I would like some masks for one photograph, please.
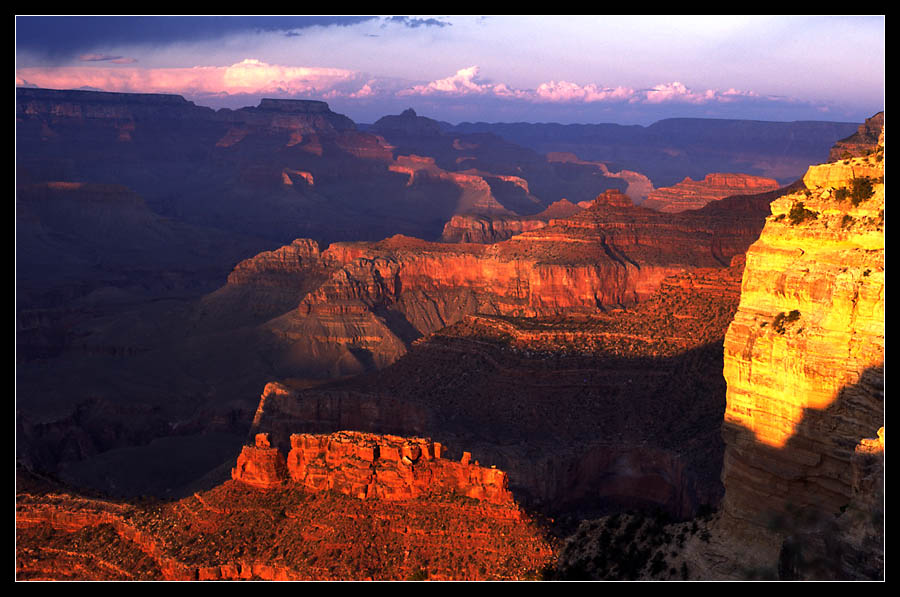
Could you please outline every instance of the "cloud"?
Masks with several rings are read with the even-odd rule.
[[[429,26],[444,27],[451,26],[451,23],[450,23],[433,18],[421,19],[423,18],[412,18],[408,16],[393,16],[386,19],[386,22],[391,23],[401,24],[408,27],[415,28],[423,26]]]
[[[711,89],[696,91],[677,81],[659,84],[652,87],[638,90],[623,86],[612,87],[593,84],[582,85],[567,81],[551,81],[539,84],[536,89],[516,89],[502,83],[496,84],[481,80],[479,66],[471,66],[459,70],[452,76],[402,90],[397,94],[403,96],[459,96],[474,95],[521,100],[536,103],[619,103],[623,102],[649,104],[678,103],[698,104],[733,101],[742,98],[758,97],[757,93],[741,91],[731,88],[722,92]]]
[[[694,110],[746,109],[806,104],[786,97],[761,96],[753,91],[701,89],[697,91],[678,81],[663,83],[640,89],[623,86],[577,83],[563,80],[543,82],[533,89],[521,89],[482,78],[479,66],[475,65],[460,69],[451,76],[412,86],[407,80],[375,76],[345,69],[270,64],[258,59],[248,58],[227,66],[202,66],[183,68],[140,68],[135,66],[104,64],[121,60],[121,56],[98,54],[83,54],[81,65],[64,67],[41,67],[21,68],[16,71],[16,85],[63,89],[86,88],[118,92],[179,94],[196,101],[210,101],[222,105],[254,96],[314,98],[337,102],[347,109],[357,106],[391,106],[393,102],[418,98],[432,106],[452,107],[458,114],[465,104],[473,110],[490,105],[509,114],[521,109],[552,110],[554,106],[565,106],[569,114],[582,110],[602,111],[607,110]]]
[[[247,59],[226,67],[203,67],[156,69],[93,67],[24,68],[17,71],[17,80],[43,87],[59,89],[70,89],[89,87],[117,92],[170,93],[187,94],[286,94],[290,95],[311,94],[323,94],[339,85],[357,82],[360,76],[357,72],[342,69],[272,65],[255,59]]]
[[[136,63],[137,59],[120,56],[113,56],[105,54],[90,53],[88,54],[83,54],[78,57],[78,60],[85,62],[94,62],[107,61],[118,64],[125,64]]]
[[[619,101],[626,100],[634,97],[635,91],[627,87],[606,88],[591,84],[584,86],[565,81],[542,83],[535,91],[534,95],[535,101],[565,102],[582,102]]]
[[[314,27],[345,27],[380,18],[375,16],[225,16],[16,16],[16,50],[60,59],[101,48],[125,44],[139,44],[160,45],[179,42],[191,42],[215,40],[242,33],[283,32],[287,34]]]

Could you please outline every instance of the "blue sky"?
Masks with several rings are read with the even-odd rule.
[[[319,98],[360,123],[412,107],[421,115],[448,121],[613,122],[646,125],[666,117],[750,118],[760,120],[820,120],[859,121],[884,108],[884,16],[601,16],[504,15],[464,16],[412,16],[174,17],[16,17],[16,85],[132,92],[177,93],[203,106],[235,108],[257,104],[261,97]]]

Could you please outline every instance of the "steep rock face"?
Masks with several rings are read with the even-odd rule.
[[[761,193],[779,188],[779,183],[774,179],[742,174],[711,173],[701,181],[695,181],[688,177],[676,185],[657,189],[650,192],[647,198],[641,206],[667,213],[674,213],[701,208],[708,203],[728,196]]]
[[[630,170],[621,170],[617,172],[611,172],[606,163],[581,160],[574,154],[566,152],[551,152],[546,155],[549,163],[570,163],[596,167],[604,177],[622,179],[628,184],[624,192],[639,205],[643,203],[654,189],[652,181],[646,175]]]
[[[520,217],[473,215],[455,215],[444,227],[441,239],[443,242],[458,243],[474,243],[491,244],[509,239],[514,235],[544,227],[553,219],[563,219],[571,217],[585,209],[564,199],[552,203],[543,211],[532,216]]]
[[[551,219],[548,225],[492,245],[434,243],[398,236],[376,243],[335,243],[322,253],[322,259],[333,264],[343,264],[326,282],[305,296],[297,309],[268,323],[266,327],[284,349],[285,365],[317,375],[343,375],[389,364],[405,353],[408,342],[460,320],[467,314],[480,313],[526,317],[595,312],[615,306],[633,304],[651,296],[665,277],[697,267],[726,267],[734,256],[742,253],[758,234],[763,217],[753,199],[735,202],[736,209],[710,209],[683,215],[664,214],[633,206],[625,194],[609,190],[595,200],[591,207],[569,218]]]
[[[409,175],[407,186],[412,186],[417,180],[428,179],[449,182],[461,189],[455,213],[508,214],[512,213],[500,204],[493,195],[490,186],[483,176],[476,173],[450,172],[439,168],[435,163],[434,158],[414,155],[400,156],[387,167],[391,171]]]
[[[837,142],[831,150],[829,156],[829,162],[834,162],[852,157],[859,157],[873,152],[877,147],[880,134],[884,126],[884,112],[879,112],[866,120],[854,134]]]
[[[340,432],[328,435],[294,434],[290,437],[291,449],[286,458],[276,448],[270,448],[267,434],[256,434],[255,446],[245,446],[232,473],[232,479],[263,489],[277,487],[289,482],[298,484],[312,492],[332,490],[362,499],[406,500],[448,492],[497,504],[513,504],[512,494],[507,489],[507,474],[494,468],[485,468],[472,461],[470,453],[464,453],[459,463],[442,459],[442,445],[426,439],[350,432]]]
[[[311,269],[321,266],[320,252],[318,243],[310,239],[296,239],[291,244],[272,251],[263,252],[251,258],[239,262],[228,276],[227,283],[231,285],[243,285],[250,284],[281,287],[295,286],[299,277],[305,277]]]
[[[776,537],[821,533],[822,525],[853,503],[857,485],[854,448],[874,437],[884,425],[884,209],[883,148],[876,154],[839,163],[811,167],[805,179],[806,190],[775,200],[760,239],[749,248],[739,308],[726,336],[724,374],[729,387],[723,433],[727,446],[723,474],[726,494],[723,506],[726,517],[739,526],[772,530]],[[782,547],[783,573],[788,576],[837,577],[853,574],[833,561],[823,568],[798,569],[787,543]],[[874,515],[883,510],[883,502],[869,508]]]
[[[448,456],[455,446],[464,446],[479,460],[507,472],[516,498],[555,514],[587,508],[660,508],[677,517],[691,516],[701,504],[716,504],[721,496],[721,425],[725,387],[721,375],[721,340],[737,306],[742,262],[739,258],[731,268],[692,269],[665,279],[652,299],[629,308],[576,316],[563,314],[534,319],[475,314],[412,343],[408,353],[388,367],[368,374],[304,388],[278,383],[267,384],[253,423],[253,433],[268,433],[271,443],[287,453],[292,432],[327,433],[343,429],[431,437],[445,445]]]

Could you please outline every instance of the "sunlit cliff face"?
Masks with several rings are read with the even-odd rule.
[[[865,370],[884,366],[884,198],[883,153],[879,154],[811,167],[804,180],[807,190],[776,200],[761,237],[748,251],[739,309],[726,337],[724,374],[728,385],[726,422],[750,430],[759,443],[782,449],[795,435],[807,411],[829,409],[845,389],[856,385]],[[871,186],[852,182],[869,178]],[[854,185],[866,188],[854,193]]]

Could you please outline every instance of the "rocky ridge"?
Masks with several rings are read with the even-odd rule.
[[[387,368],[309,388],[274,382],[264,388],[251,433],[268,433],[272,445],[287,453],[293,433],[330,433],[341,429],[431,437],[447,446],[466,445],[475,458],[509,473],[510,487],[520,503],[555,512],[627,504],[631,507],[661,508],[676,517],[690,517],[700,505],[715,503],[720,498],[721,444],[720,431],[724,385],[721,379],[721,339],[737,305],[742,262],[738,257],[730,268],[695,269],[665,278],[651,298],[632,307],[580,315],[567,314],[530,318],[483,314],[467,315],[456,323],[413,342],[408,352]]]
[[[695,181],[688,177],[676,185],[652,190],[641,204],[644,207],[667,213],[674,213],[701,208],[710,202],[730,196],[762,193],[778,189],[781,185],[774,179],[742,174],[710,173],[703,180]]]
[[[338,266],[330,278],[305,296],[296,309],[266,323],[265,328],[286,356],[285,369],[338,376],[388,365],[406,352],[409,342],[475,313],[528,317],[579,313],[587,314],[648,299],[665,277],[698,268],[725,267],[758,236],[762,212],[752,201],[736,201],[734,209],[710,209],[686,215],[665,214],[633,206],[625,194],[609,190],[595,200],[591,207],[568,218],[551,219],[548,225],[492,245],[435,243],[399,236],[375,243],[334,243],[320,255],[323,261]]]
[[[445,225],[441,238],[441,242],[456,243],[471,243],[492,244],[506,240],[518,234],[531,231],[546,226],[554,219],[563,219],[571,217],[580,212],[584,207],[572,203],[564,198],[553,203],[540,213],[530,216],[516,217],[512,216],[468,215],[455,215]]]
[[[20,480],[16,500],[16,580],[503,580],[536,579],[553,558],[553,551],[536,524],[513,503],[482,500],[451,493],[429,493],[428,497],[360,500],[337,491],[312,491],[296,484],[269,491],[234,480],[177,501],[162,503],[153,500],[125,503],[75,495],[59,489]]]
[[[879,137],[884,126],[884,112],[879,112],[865,121],[854,134],[838,141],[832,148],[829,154],[829,162],[835,162],[853,157],[861,157],[871,153],[878,142]]]

